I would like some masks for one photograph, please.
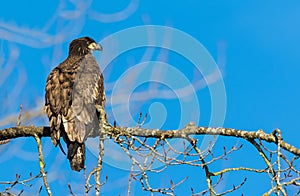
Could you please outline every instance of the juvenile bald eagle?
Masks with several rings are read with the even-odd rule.
[[[69,55],[63,62],[53,69],[47,79],[46,85],[45,106],[45,110],[48,116],[50,122],[51,136],[52,142],[56,147],[60,142],[60,137],[62,136],[67,145],[68,150],[67,157],[69,160],[71,168],[76,171],[83,169],[85,160],[85,145],[84,143],[88,136],[93,135],[99,135],[99,125],[107,123],[106,116],[104,109],[105,102],[104,79],[99,67],[92,53],[95,50],[102,50],[102,47],[89,37],[82,37],[71,42],[69,46]]]

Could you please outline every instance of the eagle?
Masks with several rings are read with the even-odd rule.
[[[104,108],[106,99],[105,95],[103,75],[93,55],[93,51],[102,49],[101,45],[96,43],[91,37],[83,37],[74,40],[70,43],[68,56],[65,60],[52,70],[47,79],[45,91],[45,111],[49,119],[50,125],[51,139],[55,147],[58,145],[61,147],[60,140],[61,135],[67,146],[67,154],[72,170],[79,171],[84,168],[85,157],[85,142],[87,137],[101,135],[100,133],[104,126],[108,124]]]

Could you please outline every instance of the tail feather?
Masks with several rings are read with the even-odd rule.
[[[69,160],[71,168],[75,171],[79,171],[84,168],[85,157],[85,144],[83,143],[79,143],[75,141],[76,142],[70,142],[68,145],[68,153],[67,157]]]

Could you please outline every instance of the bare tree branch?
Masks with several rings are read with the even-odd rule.
[[[270,178],[271,184],[271,188],[266,192],[266,196],[274,193],[278,195],[287,195],[287,186],[300,186],[299,176],[300,172],[295,166],[295,161],[299,160],[300,150],[283,140],[280,130],[276,129],[272,133],[268,134],[260,130],[253,132],[224,128],[197,127],[192,123],[179,130],[168,130],[148,129],[142,128],[143,122],[140,114],[139,125],[135,127],[117,127],[116,124],[104,127],[100,135],[99,154],[97,166],[89,174],[87,178],[85,173],[86,183],[85,192],[87,196],[92,187],[95,187],[96,195],[100,195],[100,189],[106,182],[100,183],[100,173],[102,170],[102,164],[104,149],[104,135],[108,135],[117,144],[118,144],[131,161],[132,166],[129,175],[127,195],[130,195],[132,182],[135,181],[139,182],[143,191],[147,191],[152,193],[159,193],[169,195],[175,195],[175,188],[185,182],[188,178],[188,175],[182,180],[176,183],[170,178],[170,184],[165,187],[153,187],[149,178],[149,173],[161,173],[171,166],[187,165],[204,169],[207,187],[204,191],[196,193],[192,190],[192,195],[202,195],[206,194],[215,195],[224,195],[235,191],[243,186],[246,182],[246,178],[240,183],[220,193],[217,192],[217,187],[223,179],[223,175],[229,172],[243,171],[267,174]],[[227,151],[225,147],[222,154],[214,154],[213,149],[216,141],[216,137],[205,150],[200,150],[197,138],[192,137],[198,135],[217,135],[231,137],[241,138],[249,142],[258,152],[265,163],[265,168],[258,169],[242,166],[222,169],[218,171],[212,171],[211,164],[219,160],[225,159],[230,154],[242,148],[242,145],[237,144]],[[0,141],[10,139],[21,137],[34,137],[38,144],[41,172],[48,195],[52,195],[47,181],[41,150],[40,137],[50,137],[50,127],[18,126],[0,130]],[[181,138],[183,142],[183,149],[179,150],[175,149],[169,141],[171,138]],[[275,144],[277,150],[269,150],[263,143],[263,141]],[[294,155],[291,159],[283,154],[282,148]],[[158,169],[154,168],[154,162],[159,162],[164,165]],[[95,179],[95,185],[90,185],[90,180],[93,175]],[[71,187],[69,187],[70,193],[73,193]],[[156,149],[160,146],[161,150]],[[268,157],[266,153],[271,154]],[[172,154],[176,154],[175,158]]]
[[[277,144],[278,142],[278,138],[275,132],[268,134],[260,130],[253,132],[242,130],[238,130],[230,128],[226,128],[218,127],[220,128],[202,127],[196,127],[193,123],[189,123],[187,126],[179,130],[169,130],[147,129],[139,127],[112,127],[105,131],[113,135],[124,135],[137,136],[149,138],[186,138],[187,136],[200,135],[215,135],[228,136],[246,139],[247,140],[259,139],[267,142]],[[32,137],[35,133],[40,137],[50,137],[50,128],[48,127],[22,126],[17,127],[13,127],[0,130],[0,141],[10,139],[21,137]],[[282,140],[280,146],[284,149],[297,156],[300,156],[300,149]]]

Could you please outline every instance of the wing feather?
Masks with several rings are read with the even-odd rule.
[[[98,81],[101,80],[101,72],[99,67],[95,59],[92,54],[88,54],[83,58],[77,71],[74,83],[72,101],[72,108],[75,117],[76,131],[81,142],[85,140],[89,135],[99,130],[99,121],[95,105],[96,105],[98,94]]]
[[[61,117],[60,111],[62,105],[60,97],[61,97],[61,87],[59,79],[59,69],[55,68],[50,74],[47,79],[46,85],[45,106],[45,110],[49,119],[50,123],[51,131],[51,137],[52,141],[55,146],[58,144],[60,137]]]

